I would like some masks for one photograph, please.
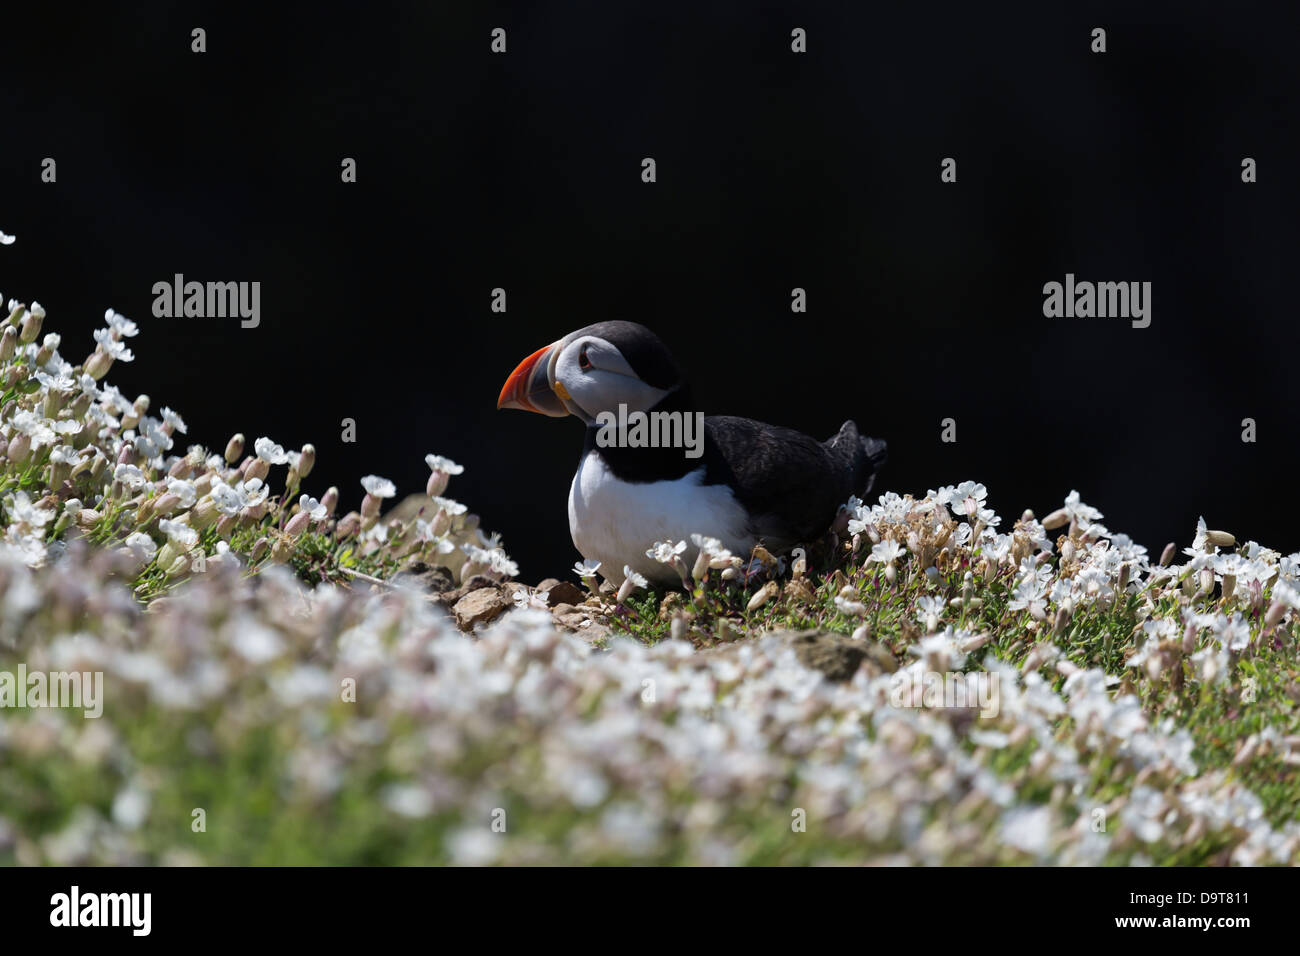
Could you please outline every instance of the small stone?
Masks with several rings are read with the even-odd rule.
[[[609,635],[608,619],[603,615],[593,613],[590,609],[561,602],[552,609],[552,617],[557,626],[574,632],[585,639],[593,642]]]
[[[458,587],[435,595],[437,599],[449,606],[455,605],[465,596],[473,591],[485,588],[495,588],[499,585],[495,580],[485,575],[475,575]]]
[[[417,589],[432,594],[443,594],[454,589],[454,579],[447,568],[430,566],[422,562],[415,562],[394,575],[392,581],[396,584]]]
[[[572,583],[565,581],[557,581],[548,588],[538,587],[538,592],[545,594],[548,605],[553,608],[561,604],[577,605],[582,603],[585,598],[584,592]]]
[[[793,647],[800,662],[806,667],[820,671],[829,680],[841,682],[850,680],[865,661],[869,661],[881,670],[892,671],[897,669],[897,664],[886,649],[872,641],[854,640],[843,635],[827,631],[812,630],[801,632],[785,632],[781,634]]]
[[[464,595],[454,604],[453,613],[461,630],[472,631],[476,625],[488,623],[513,606],[496,586],[477,588]]]

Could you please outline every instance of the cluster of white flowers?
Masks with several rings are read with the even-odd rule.
[[[31,669],[104,671],[104,716],[96,721],[48,710],[10,711],[0,723],[0,752],[17,780],[37,765],[79,768],[93,798],[58,817],[13,802],[0,809],[0,860],[34,863],[242,862],[208,855],[215,842],[190,831],[189,806],[217,806],[230,795],[194,792],[188,765],[226,766],[256,738],[276,815],[306,813],[323,828],[312,844],[328,860],[335,815],[360,800],[375,839],[424,848],[422,861],[563,863],[641,860],[725,864],[762,860],[902,863],[1129,862],[1163,858],[1208,836],[1240,863],[1300,862],[1300,825],[1269,826],[1257,796],[1222,772],[1198,773],[1187,731],[1148,718],[1133,695],[1113,695],[1114,677],[1068,665],[1058,651],[1022,670],[986,656],[986,671],[1000,682],[997,717],[973,721],[971,710],[897,706],[894,687],[913,668],[956,667],[980,647],[978,636],[949,625],[918,643],[913,664],[894,675],[866,667],[839,683],[804,665],[786,638],[773,634],[706,654],[673,639],[652,647],[618,638],[606,652],[554,629],[546,612],[518,609],[472,640],[418,594],[401,590],[364,594],[325,584],[309,590],[284,569],[272,568],[253,581],[229,569],[197,578],[144,612],[113,576],[118,555],[77,545],[61,561],[40,570],[0,553],[0,660],[22,659]],[[1029,755],[1023,768],[999,774],[997,754],[1010,748]],[[153,745],[141,747],[150,713],[168,729]],[[504,832],[493,826],[498,811],[512,815]],[[1069,674],[1058,691],[1048,670]],[[1267,732],[1254,745],[1284,745]]]
[[[361,554],[384,566],[417,561],[451,570],[511,577],[518,570],[465,506],[442,496],[450,477],[464,470],[450,459],[428,454],[430,508],[398,523],[380,519],[380,503],[396,494],[394,483],[374,475],[364,477],[361,509],[335,519],[340,493],[331,487],[318,498],[298,492],[315,464],[316,449],[288,450],[268,437],[258,437],[247,456],[243,434],[233,436],[223,454],[212,454],[200,445],[181,448],[177,439],[189,430],[181,416],[166,406],[154,417],[147,394],[129,401],[116,387],[101,381],[114,363],[134,360],[123,341],[138,334],[137,324],[110,309],[94,336],[96,347],[79,366],[60,355],[61,337],[50,332],[39,341],[46,310],[10,299],[8,319],[0,322],[0,497],[4,506],[3,545],[34,567],[61,553],[69,538],[84,534],[101,543],[117,542],[138,563],[137,574],[153,563],[170,579],[184,577],[207,562],[282,563],[292,558],[294,541],[310,530],[344,542],[356,536]],[[281,494],[268,481],[272,467],[287,466]],[[251,539],[232,549],[240,531]]]

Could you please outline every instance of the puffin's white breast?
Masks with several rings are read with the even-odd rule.
[[[735,555],[747,559],[756,540],[748,531],[748,515],[729,487],[721,484],[703,485],[704,466],[679,479],[639,483],[625,482],[614,475],[597,452],[586,453],[572,481],[569,497],[569,523],[573,542],[584,558],[601,562],[600,574],[615,584],[622,583],[624,564],[657,582],[668,584],[680,580],[673,568],[646,556],[646,551],[659,541],[688,542],[683,558],[689,569],[698,551],[691,543],[692,533],[715,537]]]

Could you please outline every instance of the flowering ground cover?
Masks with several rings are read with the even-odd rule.
[[[794,555],[729,555],[714,541],[646,542],[649,554],[678,570],[682,588],[655,592],[631,574],[616,593],[599,586],[599,567],[578,564],[573,582],[526,588],[499,541],[445,491],[463,467],[432,454],[425,506],[392,518],[393,483],[371,474],[349,494],[311,486],[316,451],[235,435],[222,449],[190,444],[181,415],[107,384],[113,364],[131,360],[135,323],[110,310],[79,365],[65,359],[39,305],[10,300],[0,344],[0,672],[103,672],[102,715],[46,706],[0,707],[0,863],[833,863],[1286,864],[1300,860],[1300,672],[1295,659],[1300,559],[1201,525],[1155,558],[1071,493],[1053,514],[1002,519],[978,482],[846,505],[841,536]]]

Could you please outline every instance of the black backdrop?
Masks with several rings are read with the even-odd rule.
[[[1197,518],[1284,550],[1300,549],[1300,505],[1293,500],[1298,149],[1295,32],[1274,9],[1190,4],[1016,13],[857,4],[695,3],[408,4],[346,6],[133,4],[131,10],[6,5],[0,91],[0,228],[19,238],[0,252],[0,291],[44,304],[69,360],[79,361],[106,306],[137,320],[136,362],[115,367],[108,380],[183,412],[193,440],[219,448],[234,430],[320,450],[312,485],[338,484],[355,508],[362,474],[379,472],[408,492],[423,488],[427,450],[467,465],[449,491],[483,515],[530,578],[563,573],[573,559],[564,500],[582,440],[579,424],[493,409],[498,389],[516,361],[571,329],[609,317],[639,320],[659,331],[691,373],[702,407],[830,434],[848,417],[892,446],[884,487],[905,493],[974,477],[1004,517],[1053,508],[1072,488],[1154,552],[1171,538],[1187,544]],[[234,319],[153,319],[151,285],[179,272],[191,279],[262,282],[262,326],[244,331]],[[1153,282],[1153,323],[1042,317],[1042,285],[1070,272],[1082,279]],[[809,313],[790,314],[790,289],[807,288]],[[340,183],[342,157],[357,158],[358,183]],[[940,183],[941,158],[957,159],[958,183]],[[489,32],[505,27],[509,52],[492,55]],[[790,52],[791,28],[807,29],[808,53]],[[208,53],[190,53],[191,28],[206,29]],[[490,291],[507,289],[508,313],[490,313]],[[641,183],[640,160],[655,157],[659,182]],[[1094,26],[1107,29],[1107,53],[1089,52]],[[40,161],[57,159],[57,183],[40,183]],[[1258,183],[1240,181],[1244,156],[1258,160]],[[943,418],[957,419],[957,443],[939,441]],[[340,442],[342,418],[357,420],[357,443]],[[1257,420],[1258,442],[1241,442],[1242,418]]]

